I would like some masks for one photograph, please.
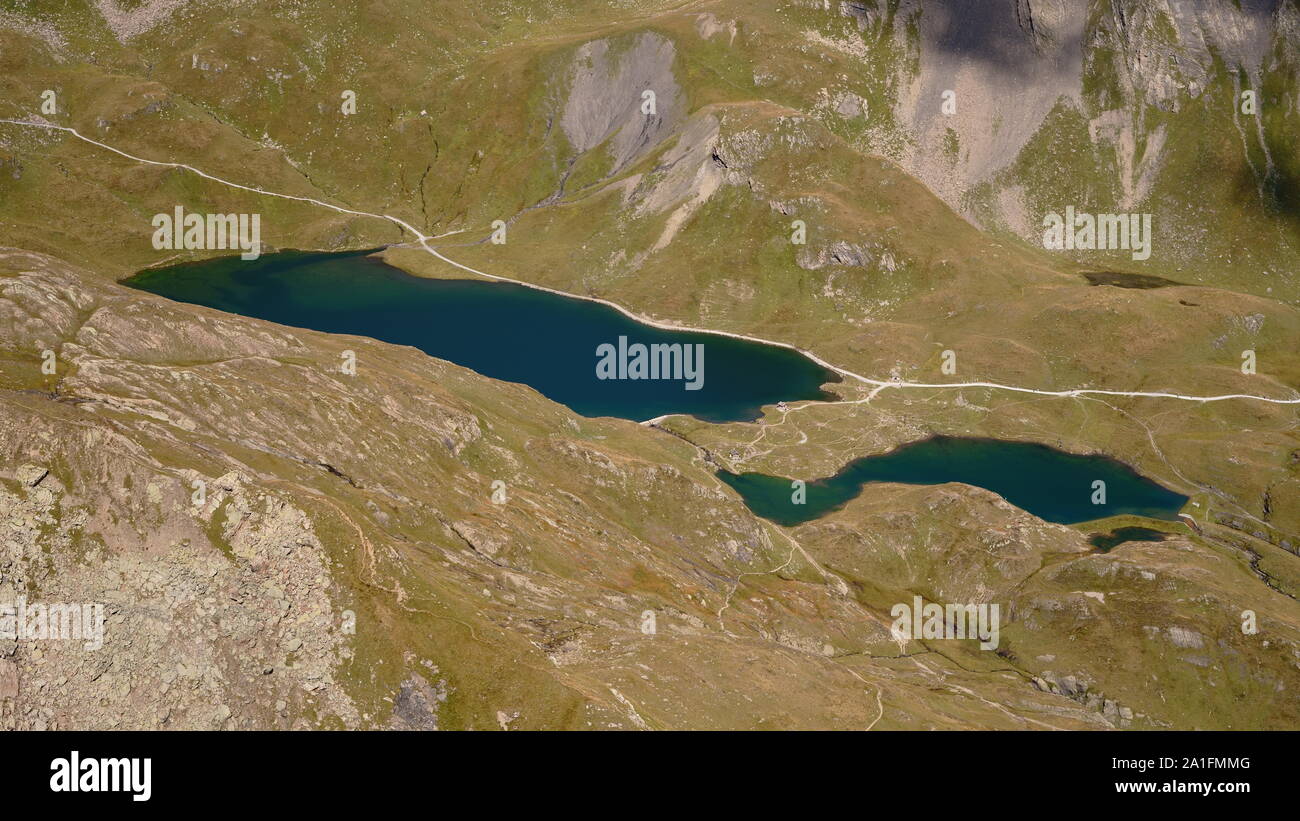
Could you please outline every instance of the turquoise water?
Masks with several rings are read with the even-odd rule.
[[[287,251],[248,261],[230,257],[147,270],[123,282],[128,286],[177,300],[288,325],[409,345],[492,378],[522,383],[586,416],[611,416],[640,421],[672,413],[689,414],[710,422],[752,421],[761,415],[761,407],[782,400],[835,399],[820,386],[840,379],[835,373],[790,349],[717,335],[660,329],[640,323],[605,305],[507,283],[473,280],[437,280],[414,277],[367,255],[373,252],[311,253]],[[637,375],[634,344],[682,346],[682,355],[659,373],[681,378],[654,379],[598,378],[598,362],[610,363],[609,375],[618,376],[618,361],[625,364],[623,375]],[[629,355],[619,354],[621,336]]]
[[[1042,445],[989,439],[938,436],[899,447],[890,453],[853,460],[834,476],[806,482],[806,501],[801,505],[793,501],[792,479],[757,473],[736,474],[723,470],[717,475],[737,491],[755,514],[788,527],[813,520],[839,508],[868,489],[871,483],[888,482],[923,485],[959,482],[992,490],[1010,503],[1048,521],[1069,524],[1123,514],[1129,514],[1173,521],[1188,498],[1149,480],[1121,462],[1106,457],[1074,455]],[[1105,504],[1093,504],[1095,480],[1105,482]]]

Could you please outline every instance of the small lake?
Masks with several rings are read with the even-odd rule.
[[[812,520],[844,506],[872,483],[887,482],[922,485],[958,482],[991,490],[1010,503],[1050,522],[1070,524],[1124,514],[1174,521],[1188,498],[1145,478],[1125,464],[1106,457],[1074,455],[1042,445],[989,439],[938,436],[902,446],[886,454],[860,458],[849,463],[835,476],[806,481],[806,499],[802,505],[793,501],[792,479],[757,473],[736,474],[723,470],[717,475],[740,494],[753,513],[788,527]],[[1094,481],[1105,482],[1105,503],[1094,504]]]
[[[668,414],[688,414],[710,422],[752,421],[761,415],[761,407],[781,401],[835,399],[821,385],[840,381],[839,375],[791,349],[712,334],[661,329],[637,321],[608,306],[509,283],[475,280],[440,280],[415,277],[370,256],[374,251],[319,253],[285,251],[246,261],[234,256],[147,270],[124,281],[125,285],[176,300],[277,323],[331,333],[357,335],[410,346],[495,379],[522,383],[585,416],[610,416],[641,421]]]
[[[1165,532],[1139,526],[1127,526],[1117,528],[1108,533],[1095,533],[1090,536],[1089,543],[1103,552],[1107,552],[1121,544],[1128,542],[1158,542],[1163,541],[1169,536]]]

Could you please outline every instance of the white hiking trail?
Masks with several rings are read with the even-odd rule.
[[[345,214],[389,221],[412,234],[425,251],[448,265],[491,280],[507,282],[562,296],[603,304],[638,322],[665,329],[725,336],[794,350],[822,366],[839,374],[880,389],[944,389],[983,388],[1046,396],[1067,398],[1093,395],[1138,398],[1159,398],[1204,403],[1240,399],[1283,405],[1300,405],[1300,397],[1286,399],[1239,393],[1203,396],[1157,391],[1126,391],[1086,388],[1053,391],[982,381],[941,383],[926,383],[876,379],[864,376],[834,365],[809,352],[787,343],[726,331],[692,327],[653,319],[636,313],[616,303],[601,298],[571,293],[524,281],[487,273],[455,261],[443,255],[427,242],[461,231],[453,231],[438,235],[426,235],[407,222],[394,216],[349,209],[313,198],[285,194],[226,180],[184,163],[151,160],[136,156],[82,134],[73,128],[32,120],[0,119],[0,123],[66,132],[85,142],[133,161],[150,165],[187,170],[203,178],[226,186],[267,196],[307,203]],[[641,424],[652,424],[666,417],[657,417]]]

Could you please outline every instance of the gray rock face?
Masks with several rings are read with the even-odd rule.
[[[49,473],[48,469],[34,464],[24,464],[15,471],[15,478],[26,487],[36,487]]]
[[[947,201],[959,208],[963,191],[1011,165],[1060,99],[1076,99],[1081,95],[1087,4],[1058,0],[950,0],[941,4],[906,2],[907,11],[895,16],[895,26],[914,19],[919,23],[918,72],[910,78],[895,111],[899,124],[915,141],[904,158],[904,165]],[[955,168],[945,154],[944,141],[950,128],[957,133],[960,150]],[[941,104],[947,91],[955,93],[955,113],[945,113]]]
[[[613,163],[611,173],[617,173],[669,135],[686,114],[683,98],[672,71],[676,51],[672,42],[657,34],[643,33],[636,36],[629,49],[608,40],[598,40],[582,44],[574,58],[571,83],[560,121],[562,129],[575,151],[581,153],[595,148],[608,140]],[[643,93],[654,91],[655,114],[642,113]]]
[[[441,680],[436,687],[428,682],[422,675],[415,674],[402,683],[395,698],[392,725],[395,729],[410,730],[437,730],[439,726],[437,712],[448,697],[448,689]]]
[[[1166,124],[1144,114],[1148,106],[1175,114],[1190,100],[1198,99],[1216,78],[1241,89],[1244,83],[1259,89],[1265,73],[1294,73],[1270,55],[1300,52],[1300,8],[1281,0],[1205,3],[1164,0],[1122,0],[1106,3],[1102,13],[1091,13],[1097,4],[1064,0],[904,0],[894,14],[883,14],[856,3],[841,3],[841,13],[854,19],[865,43],[880,35],[908,45],[910,58],[894,66],[900,87],[893,114],[901,147],[891,155],[957,211],[978,222],[991,215],[974,213],[968,194],[989,182],[1003,199],[996,207],[1000,219],[1027,239],[1037,238],[1037,223],[1019,212],[1036,195],[1050,194],[1041,181],[1005,179],[1057,106],[1065,106],[1089,122],[1090,138],[1099,156],[1117,155],[1120,171],[1116,193],[1124,207],[1135,208],[1151,191],[1165,153]],[[1264,156],[1257,174],[1266,181],[1277,169],[1269,145],[1256,121],[1238,123],[1245,144]],[[944,94],[954,94],[955,111],[943,109]],[[908,27],[914,27],[919,36],[908,41]]]
[[[828,265],[867,268],[873,264],[873,255],[865,246],[843,242],[837,242],[827,246],[815,249],[801,248],[796,255],[796,261],[799,266],[807,270],[816,270]]]

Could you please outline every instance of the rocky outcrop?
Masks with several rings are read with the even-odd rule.
[[[559,123],[573,150],[582,153],[606,144],[612,163],[610,174],[617,174],[668,136],[685,117],[684,99],[673,73],[675,49],[671,41],[657,34],[644,33],[635,36],[630,44],[601,39],[588,42],[579,47],[573,59],[571,80]],[[654,113],[643,112],[646,91],[654,92]]]

